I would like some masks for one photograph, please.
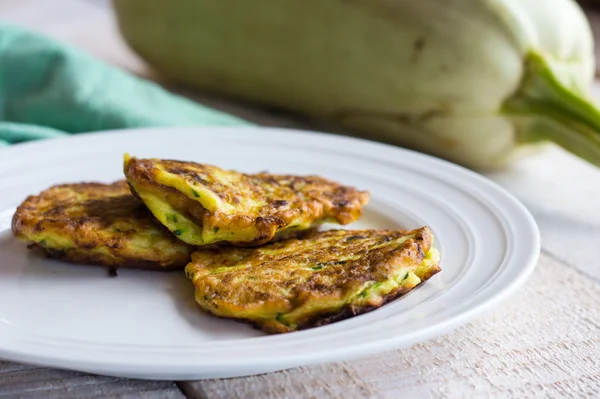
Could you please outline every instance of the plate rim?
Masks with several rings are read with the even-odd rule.
[[[299,136],[308,136],[317,140],[321,139],[345,142],[353,146],[358,145],[371,147],[363,151],[370,153],[378,148],[430,162],[452,174],[461,174],[467,176],[478,184],[500,193],[507,200],[521,213],[521,220],[530,232],[533,245],[520,273],[511,283],[481,303],[445,321],[433,325],[420,332],[420,337],[413,337],[413,341],[400,345],[391,338],[382,345],[381,340],[361,346],[362,350],[357,350],[336,354],[335,359],[326,361],[339,361],[364,356],[374,351],[389,350],[412,345],[449,332],[465,324],[497,306],[511,295],[525,283],[535,268],[541,251],[540,233],[539,228],[530,211],[513,194],[497,183],[473,170],[438,157],[407,148],[401,147],[357,137],[346,136],[339,134],[283,127],[249,126],[180,126],[176,127],[148,127],[108,130],[32,141],[0,148],[0,165],[10,157],[2,157],[2,155],[30,150],[32,148],[58,144],[65,140],[73,141],[78,140],[85,141],[97,139],[109,141],[123,134],[152,134],[152,132],[180,132],[194,130],[220,130],[225,134],[232,131],[246,134],[250,131],[257,131],[284,136],[289,134]],[[58,362],[55,356],[34,356],[0,347],[0,357],[15,361],[101,373],[106,375],[127,376],[138,378],[171,379],[172,376],[163,376],[155,374],[161,366],[154,364],[143,370],[130,370],[134,374],[120,372],[114,373],[113,364],[103,367],[93,361],[85,365],[81,360],[73,361],[62,359]],[[319,361],[300,361],[293,366],[320,363]],[[182,376],[182,379],[200,379],[197,375]],[[288,368],[276,366],[272,371]],[[0,179],[4,175],[0,171]],[[180,374],[186,374],[184,369]],[[252,375],[245,373],[241,375]]]

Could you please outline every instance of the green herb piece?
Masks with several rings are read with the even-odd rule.
[[[403,279],[402,280],[402,281],[406,280],[409,276],[409,272],[407,272]]]
[[[290,324],[288,322],[284,320],[284,313],[278,313],[277,318],[276,316],[276,321],[277,321],[287,326]]]
[[[199,198],[200,196],[200,195],[196,190],[192,189],[192,193],[194,196],[195,197]]]
[[[215,234],[219,232],[220,228],[221,227],[215,227],[214,226],[213,231]]]
[[[359,235],[355,235],[353,236],[348,237],[343,241],[348,242],[350,242],[355,240],[364,238],[364,237]]]

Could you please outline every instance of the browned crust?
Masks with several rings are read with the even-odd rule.
[[[54,250],[50,248],[46,248],[35,243],[30,243],[28,248],[44,254],[49,258],[76,264],[83,264],[121,268],[147,270],[182,270],[182,262],[162,263],[160,262],[136,258],[122,256],[114,257],[107,256],[99,253],[91,253],[86,251],[74,250]]]
[[[298,330],[300,330],[327,325],[373,311],[409,293],[423,284],[434,275],[442,270],[439,266],[431,271],[417,286],[411,288],[405,287],[400,287],[395,291],[386,296],[380,305],[370,306],[347,306],[335,312],[328,314],[320,315],[303,324],[299,325]]]
[[[124,268],[161,269],[181,269],[187,264],[192,248],[178,241],[172,234],[153,218],[142,203],[131,195],[126,181],[122,180],[109,184],[90,182],[54,185],[37,195],[30,195],[20,204],[12,218],[12,232],[18,238],[30,244],[44,249],[49,257],[72,262]],[[171,242],[176,250],[172,254],[166,255],[152,249],[145,252],[143,250],[132,252],[131,241],[140,231],[134,228],[149,229],[163,233],[165,242]],[[67,237],[75,244],[70,248],[54,248],[36,241],[32,238],[47,233]],[[120,222],[132,223],[133,228],[125,231],[111,231]],[[97,248],[103,248],[107,253],[96,252]]]
[[[331,230],[310,234],[303,239],[270,244],[257,249],[239,249],[199,250],[192,255],[192,261],[186,270],[187,275],[195,281],[197,298],[205,298],[198,303],[211,313],[218,314],[224,309],[236,319],[244,321],[270,333],[282,333],[324,325],[371,311],[409,292],[413,287],[400,285],[396,290],[382,297],[370,297],[366,303],[350,304],[334,311],[324,311],[304,315],[291,326],[272,320],[259,320],[234,317],[237,312],[249,313],[265,309],[284,309],[288,312],[306,304],[342,298],[349,292],[353,292],[365,283],[386,281],[400,269],[408,266],[419,267],[431,247],[433,235],[427,226],[410,232],[387,230]],[[437,264],[424,275],[419,274],[421,284],[440,271]],[[245,266],[240,270],[235,266],[238,262]],[[233,266],[230,270],[223,270],[223,265]],[[216,275],[211,272],[214,268],[219,270]]]
[[[242,323],[247,324],[258,330],[264,331],[269,334],[275,334],[290,333],[328,325],[374,311],[389,303],[394,301],[416,289],[422,285],[433,276],[442,270],[439,266],[429,272],[419,284],[412,288],[406,287],[402,287],[387,295],[382,303],[378,305],[366,306],[360,306],[348,305],[336,311],[327,313],[315,314],[311,319],[299,324],[295,330],[290,330],[286,328],[279,329],[271,325],[265,325],[261,323],[242,318],[237,318],[217,316],[216,317],[235,320]]]
[[[281,229],[289,225],[300,215],[311,215],[314,222],[328,220],[343,224],[347,224],[359,219],[362,213],[362,207],[369,201],[369,193],[315,176],[272,175],[267,173],[249,174],[227,171],[235,174],[244,182],[243,186],[247,188],[256,196],[268,202],[257,214],[230,214],[218,211],[211,212],[203,208],[200,202],[191,199],[174,188],[157,183],[155,176],[158,164],[168,172],[182,177],[188,181],[208,187],[224,201],[234,206],[243,200],[243,195],[221,184],[209,182],[199,175],[205,170],[215,166],[173,160],[139,159],[132,157],[124,164],[124,172],[130,184],[132,193],[139,198],[139,189],[160,193],[174,209],[183,214],[199,226],[246,229],[253,227],[258,231],[254,238],[244,241],[229,240],[229,245],[244,246],[258,246],[273,240]],[[268,185],[278,194],[267,194],[273,191],[261,191],[264,185]],[[297,232],[289,232],[285,238],[297,236]]]
[[[387,280],[387,276],[395,272],[396,263],[417,265],[421,263],[426,253],[431,247],[431,230],[426,227],[411,232],[387,230],[332,230],[315,232],[298,239],[291,239],[271,243],[255,248],[241,248],[223,247],[215,249],[206,249],[200,246],[192,255],[192,261],[188,266],[189,271],[199,271],[207,279],[202,288],[217,290],[221,300],[232,302],[239,297],[238,287],[230,287],[229,282],[238,277],[239,272],[234,268],[217,276],[210,275],[212,269],[232,264],[241,259],[247,264],[253,265],[251,269],[241,272],[248,277],[254,276],[261,283],[259,296],[254,300],[279,299],[281,295],[278,285],[284,283],[290,273],[299,272],[306,276],[303,282],[295,284],[293,288],[294,295],[305,298],[306,294],[343,292],[354,284],[361,284],[366,282]],[[296,270],[299,264],[306,262],[311,258],[310,262],[326,264],[326,269],[319,272]],[[360,255],[357,260],[352,261],[352,271],[349,271],[346,262],[337,262],[342,257],[350,257]],[[412,237],[398,244],[393,242],[408,235]],[[262,253],[266,250],[272,251],[268,258]],[[377,250],[370,250],[375,245],[385,246]]]

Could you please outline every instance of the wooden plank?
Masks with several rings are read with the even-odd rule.
[[[205,398],[225,398],[236,399],[259,398],[367,398],[377,398],[376,393],[371,384],[362,378],[353,367],[343,363],[335,363],[326,365],[312,366],[242,378],[220,379],[201,381],[179,382],[178,384],[188,397]]]
[[[178,399],[186,397],[172,381],[151,381],[100,376],[84,373],[36,367],[8,362],[0,361],[0,398],[20,398],[24,399],[35,398],[59,399],[82,398],[92,399],[97,398],[130,398],[155,399]]]

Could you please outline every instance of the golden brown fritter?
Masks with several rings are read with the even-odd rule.
[[[324,222],[347,224],[357,220],[369,198],[368,193],[315,176],[272,175],[267,173],[247,174],[226,170],[210,165],[169,160],[131,158],[125,155],[124,171],[133,191],[146,205],[156,218],[183,241],[196,246],[223,242],[249,246],[262,244],[276,238],[285,238],[317,226]]]
[[[35,196],[29,196],[17,209],[12,222],[12,231],[15,236],[36,246],[42,247],[52,257],[74,262],[128,268],[182,268],[189,262],[192,247],[180,241],[152,217],[142,202],[133,196],[127,183],[123,180],[112,184],[90,183],[68,184],[54,186]]]
[[[186,274],[194,282],[196,302],[205,310],[217,316],[247,321],[271,333],[287,332],[322,325],[370,311],[408,292],[441,270],[439,266],[439,253],[432,247],[433,236],[428,226],[412,231],[370,230],[333,230],[314,233],[302,239],[290,239],[252,248],[237,248],[199,249],[192,254],[192,261],[186,268]]]

